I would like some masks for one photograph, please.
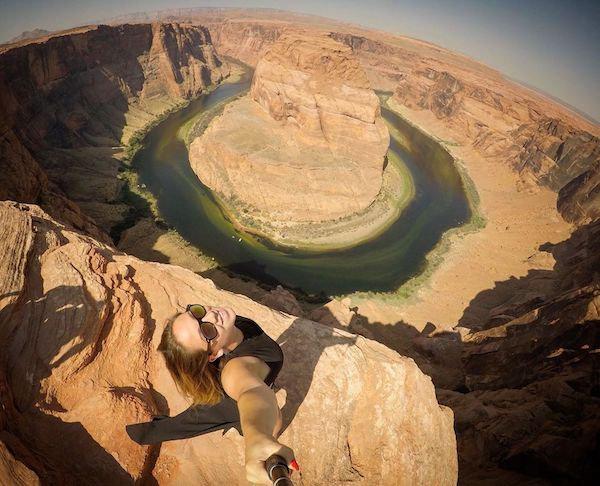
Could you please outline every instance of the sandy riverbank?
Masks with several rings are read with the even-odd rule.
[[[126,189],[122,197],[124,204],[131,208],[135,208],[135,214],[124,222],[125,230],[119,230],[120,239],[118,248],[141,259],[179,265],[199,273],[215,267],[216,262],[188,243],[174,230],[167,227],[162,220],[158,208],[156,198],[146,186],[141,184],[136,170],[131,164],[134,156],[144,145],[143,141],[146,134],[162,120],[174,111],[182,109],[194,100],[186,100],[173,107],[169,107],[158,115],[148,119],[134,131],[130,130],[127,145],[118,153],[118,157],[125,161],[118,178],[126,182]],[[246,75],[248,68],[235,63],[229,62],[229,75],[217,85],[210,86],[201,94],[204,96],[213,91],[220,85],[237,83]],[[178,137],[185,142],[192,134],[192,130],[205,122],[205,118],[212,113],[203,112],[181,127]],[[216,110],[222,109],[222,105],[217,105]],[[130,223],[135,218],[134,224]]]
[[[435,268],[424,271],[428,278],[419,277],[405,284],[393,294],[378,294],[358,293],[351,296],[351,305],[358,307],[358,313],[367,317],[369,321],[394,324],[401,321],[420,330],[429,322],[433,322],[440,328],[448,329],[456,324],[471,300],[480,292],[494,287],[496,282],[526,275],[531,269],[551,269],[555,263],[552,255],[539,249],[545,242],[556,243],[568,237],[573,227],[562,219],[556,210],[557,194],[546,188],[525,185],[505,160],[485,158],[470,146],[461,146],[455,143],[447,128],[429,111],[417,111],[395,104],[392,99],[387,106],[436,139],[448,150],[475,185],[479,199],[478,212],[486,221],[485,227],[474,232],[450,231],[428,256],[428,262]]]

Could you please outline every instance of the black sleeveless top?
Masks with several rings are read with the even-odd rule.
[[[281,349],[277,343],[272,339],[251,319],[241,316],[237,316],[235,322],[235,326],[242,331],[244,337],[242,342],[231,352],[222,356],[212,363],[219,368],[219,377],[221,370],[228,361],[236,357],[249,356],[253,356],[262,360],[270,367],[270,371],[268,375],[264,380],[267,385],[271,385],[281,369],[283,364],[283,354]]]
[[[218,430],[236,429],[242,434],[238,409],[236,401],[225,394],[220,402],[215,405],[200,405],[192,406],[178,415],[173,417],[162,415],[153,417],[153,421],[127,425],[126,430],[130,438],[141,445],[147,445],[156,444],[164,441],[189,438]],[[236,357],[254,356],[262,360],[270,367],[270,371],[264,382],[271,387],[283,365],[283,353],[278,344],[272,339],[251,319],[241,316],[236,316],[235,325],[241,330],[244,336],[242,342],[231,352],[222,356],[212,363],[221,369],[230,360]]]

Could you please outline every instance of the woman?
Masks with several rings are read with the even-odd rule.
[[[278,344],[273,340],[252,320],[235,314],[231,308],[205,306],[194,303],[166,323],[158,350],[163,354],[167,366],[179,390],[192,401],[192,406],[175,417],[157,416],[151,422],[129,425],[125,428],[132,439],[142,445],[153,444],[168,440],[188,438],[217,430],[235,428],[244,435],[246,471],[248,481],[264,484],[271,484],[264,468],[264,461],[275,452],[285,458],[291,466],[297,469],[293,451],[276,440],[281,427],[281,415],[272,386],[283,364],[283,354]]]

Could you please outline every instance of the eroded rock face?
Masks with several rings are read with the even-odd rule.
[[[450,72],[427,68],[421,71],[403,75],[394,92],[392,103],[420,110],[429,110],[455,131],[457,140],[472,145],[485,155],[509,163],[513,169],[537,184],[544,184],[556,191],[600,161],[600,141],[598,137],[574,123],[551,116],[543,115],[542,108],[527,100],[509,93],[487,87],[479,79],[462,78]]]
[[[203,135],[191,144],[190,157],[195,172],[206,185],[226,198],[249,206],[267,218],[290,222],[331,220],[365,209],[375,199],[381,188],[384,158],[389,144],[389,134],[380,113],[379,102],[357,60],[353,57],[350,49],[326,36],[303,36],[296,34],[283,34],[259,62],[255,72],[250,95],[228,105],[220,118],[213,122]]]
[[[327,36],[311,37],[290,34],[282,36],[266,53],[257,65],[251,89],[251,95],[275,120],[284,121],[286,125],[298,126],[300,137],[316,140],[310,142],[328,147],[335,157],[345,157],[361,165],[380,166],[389,144],[389,135],[380,114],[379,101],[371,88],[365,73],[350,49]]]
[[[4,484],[18,486],[36,486],[41,484],[38,476],[20,461],[15,458],[2,440],[0,440],[0,479]]]
[[[214,22],[215,19],[208,19],[205,23],[210,30],[213,43],[217,48],[220,55],[231,56],[251,66],[256,66],[263,53],[270,45],[274,43],[281,34],[288,26],[275,23],[267,24],[258,22],[238,21],[230,21],[227,19],[219,19],[220,21]]]
[[[560,190],[557,205],[562,216],[568,221],[579,224],[584,224],[600,218],[600,160],[598,160],[591,168],[572,180]]]
[[[0,376],[6,376],[6,387],[1,387],[3,427],[37,457],[42,457],[44,464],[23,463],[48,484],[85,482],[91,477],[106,484],[127,483],[134,479],[155,480],[160,484],[246,484],[243,466],[243,440],[235,431],[164,443],[160,448],[141,447],[127,438],[125,424],[148,420],[155,414],[176,414],[186,407],[156,350],[166,318],[188,302],[200,300],[209,304],[231,306],[238,314],[253,317],[269,335],[281,342],[286,361],[278,382],[285,426],[281,441],[293,447],[302,466],[304,484],[421,484],[454,485],[457,480],[457,462],[452,413],[437,404],[432,383],[410,360],[368,339],[266,308],[245,297],[220,290],[210,281],[182,268],[140,261],[58,223],[37,207],[3,201],[0,205],[2,258],[0,265],[0,354],[4,359]]]
[[[522,277],[496,283],[495,288],[483,291],[473,299],[460,322],[463,327],[442,331],[432,324],[420,333],[401,322],[388,326],[370,323],[360,315],[351,316],[348,330],[382,342],[403,355],[411,356],[423,371],[432,377],[439,401],[452,408],[455,414],[461,484],[546,484],[549,478],[559,484],[587,484],[594,481],[598,473],[597,451],[600,428],[600,406],[597,383],[600,307],[600,219],[577,229],[569,239],[546,250],[551,251],[557,262],[553,271],[534,270]]]
[[[0,152],[2,167],[0,196],[25,202],[40,202],[52,213],[90,233],[99,235],[100,231],[85,214],[91,214],[104,231],[108,231],[128,214],[128,208],[120,200],[124,183],[116,178],[120,164],[118,149],[133,133],[165,110],[201,93],[208,85],[219,82],[223,76],[223,70],[212,45],[209,32],[205,27],[176,24],[140,24],[134,25],[90,27],[49,37],[40,42],[9,46],[0,55]],[[73,206],[70,211],[61,211],[59,205],[47,202],[63,199],[60,206]],[[79,203],[84,211],[71,202],[65,202],[66,198]]]

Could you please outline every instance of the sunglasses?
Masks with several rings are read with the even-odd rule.
[[[202,318],[208,313],[205,307],[199,304],[189,304],[186,308],[186,312],[188,312],[198,321],[201,333],[204,338],[207,342],[209,346],[211,341],[215,339],[218,335],[217,329],[213,323],[207,322],[202,321]]]

